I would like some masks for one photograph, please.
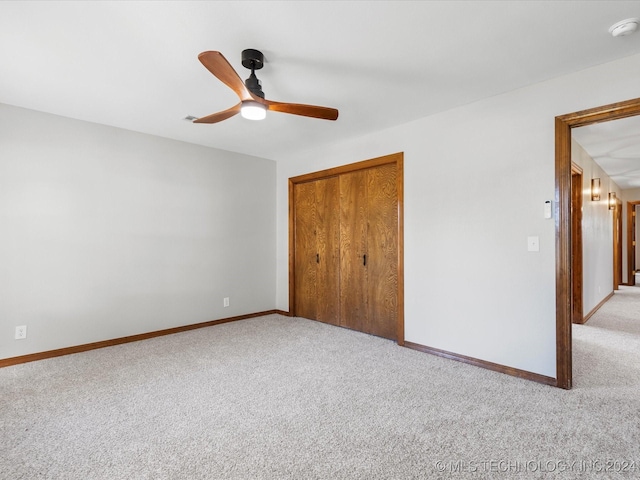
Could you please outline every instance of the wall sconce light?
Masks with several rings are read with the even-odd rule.
[[[616,206],[616,193],[614,192],[609,192],[608,197],[608,206],[609,210],[614,210]]]
[[[601,183],[600,178],[592,178],[591,183],[591,200],[594,201],[600,201],[601,197]]]

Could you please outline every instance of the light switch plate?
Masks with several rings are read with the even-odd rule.
[[[539,237],[537,236],[529,236],[527,239],[528,247],[528,251],[533,252],[538,252],[539,250]]]

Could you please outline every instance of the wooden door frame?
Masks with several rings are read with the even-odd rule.
[[[622,201],[617,197],[613,212],[613,271],[613,286],[614,290],[619,290],[619,286],[623,283],[622,274],[622,240],[623,236],[622,219]]]
[[[398,210],[397,253],[398,257],[397,268],[397,320],[396,324],[397,344],[403,347],[404,343],[404,228],[403,220],[404,202],[403,160],[404,156],[403,152],[393,154],[311,173],[289,178],[288,198],[289,202],[289,314],[294,316],[296,311],[295,298],[295,213],[294,188],[296,184],[313,181],[359,170],[367,169],[386,164],[395,164],[397,171],[397,202]]]
[[[581,324],[584,323],[583,301],[583,274],[582,209],[583,169],[575,164],[571,163],[572,185],[576,183],[580,183],[580,188],[572,192],[571,201],[572,203],[571,224],[577,228],[571,230],[576,235],[572,235],[572,294],[572,322]],[[579,178],[575,183],[573,180],[574,176]]]
[[[640,205],[640,200],[636,201],[631,201],[627,202],[627,285],[631,286],[635,286],[635,277],[634,273],[635,269],[635,247],[632,242],[634,238],[632,224],[634,224],[633,215],[636,205]]]
[[[572,337],[571,333],[572,293],[572,278],[571,265],[572,261],[571,228],[571,129],[582,126],[640,115],[640,98],[612,104],[555,117],[555,176],[556,284],[556,386],[569,390],[572,386]]]

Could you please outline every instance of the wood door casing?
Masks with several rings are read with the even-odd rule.
[[[632,259],[630,263],[631,266],[630,271],[631,279],[632,277],[631,285],[635,286],[636,260],[636,220],[637,218],[635,204],[631,215],[632,222],[631,220],[632,227],[631,232],[631,238],[632,240],[630,244],[631,258]]]
[[[636,225],[636,207],[640,202],[640,201],[634,201],[630,202],[627,202],[627,285],[631,286],[635,286],[635,249],[636,249],[635,245],[636,237],[635,239]]]
[[[629,263],[629,283],[631,286],[635,286],[635,275],[636,255],[635,251],[636,239],[636,216],[635,205],[634,209],[631,214],[631,240],[629,243],[630,260]]]
[[[613,271],[614,285],[613,283],[614,290],[619,290],[619,286],[623,283],[622,276],[622,239],[623,235],[622,216],[622,204],[620,199],[616,199],[613,218],[613,230],[614,236],[613,253],[614,273]]]
[[[583,188],[582,184],[583,180],[582,169],[576,165],[572,165],[571,190],[572,194],[571,199],[571,214],[572,264],[572,303],[572,323],[582,324],[584,322],[583,303],[583,256],[582,233],[582,196]]]

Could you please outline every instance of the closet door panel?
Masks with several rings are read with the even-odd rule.
[[[295,208],[294,217],[295,239],[296,246],[295,253],[295,315],[310,319],[316,319],[317,314],[316,303],[317,266],[316,259],[316,231],[315,227],[316,219],[315,182],[296,184],[294,190]]]
[[[369,333],[391,339],[396,339],[397,301],[397,290],[398,280],[397,276],[398,254],[397,247],[398,237],[397,170],[395,165],[389,164],[367,170],[368,229],[367,233],[368,307]]]
[[[365,170],[361,170],[340,175],[340,267],[341,287],[340,294],[341,326],[361,331],[368,331],[367,312],[367,270],[365,262],[367,235],[367,175]]]
[[[316,187],[315,193],[316,201],[316,230],[317,252],[316,303],[317,307],[316,318],[321,321],[335,325],[339,325],[340,319],[340,268],[339,239],[340,235],[339,226],[340,211],[339,204],[339,177],[332,177],[322,180],[315,181]]]

